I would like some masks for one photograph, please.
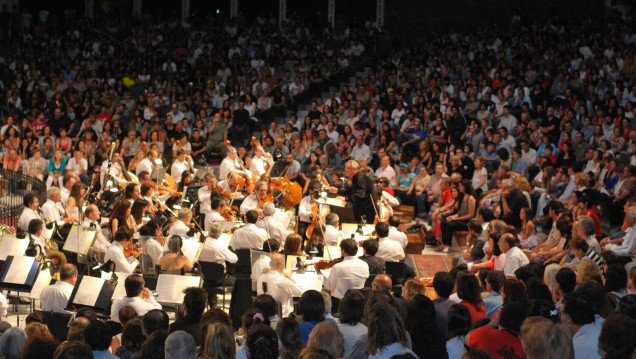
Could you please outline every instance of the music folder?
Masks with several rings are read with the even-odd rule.
[[[73,225],[67,237],[62,249],[66,251],[83,255],[87,255],[95,239],[96,235],[96,230],[89,228],[84,228],[78,225]]]
[[[181,249],[183,255],[187,257],[190,261],[193,264],[197,262],[203,248],[204,244],[199,241],[198,238],[188,237],[183,239],[183,243]]]
[[[66,309],[71,311],[81,307],[85,307],[92,308],[96,311],[102,313],[107,313],[108,308],[115,289],[113,285],[108,283],[105,279],[84,275],[80,275],[78,278],[70,297]]]
[[[198,276],[186,276],[166,274],[160,274],[157,281],[156,290],[158,294],[157,301],[161,303],[180,304],[183,302],[184,294],[184,289],[191,287],[199,287],[202,279]]]
[[[11,255],[14,256],[24,256],[25,252],[29,245],[29,239],[19,239],[13,236],[8,235],[4,235],[0,241],[0,260],[6,260],[7,256]]]
[[[40,269],[40,263],[36,261],[34,257],[18,256],[9,255],[6,259],[4,266],[0,275],[0,288],[16,290],[22,292],[30,292],[37,279]]]

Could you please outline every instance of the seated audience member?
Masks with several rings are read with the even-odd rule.
[[[152,309],[160,309],[163,307],[157,301],[149,289],[144,287],[145,282],[142,276],[138,274],[134,274],[126,277],[124,284],[126,292],[126,297],[114,301],[111,307],[111,320],[118,322],[119,320],[118,314],[121,307],[126,306],[130,306],[136,311],[139,316],[142,316]]]
[[[184,290],[183,309],[184,316],[175,320],[170,326],[170,333],[173,333],[177,331],[184,331],[192,336],[197,346],[200,345],[199,341],[200,337],[199,333],[201,317],[208,301],[207,295],[208,295],[205,289],[197,287],[189,287]]]
[[[417,295],[419,294],[426,295],[426,289],[421,281],[416,279],[408,279],[404,284],[402,291],[402,296],[405,300],[409,301]]]
[[[435,308],[433,303],[429,298],[421,294],[417,294],[408,304],[408,309],[405,326],[411,337],[417,339],[413,341],[412,351],[420,358],[438,358],[446,356],[446,352],[445,339],[442,335],[435,321]]]
[[[486,317],[490,319],[501,309],[502,305],[502,300],[501,296],[500,291],[501,286],[506,279],[504,274],[500,271],[490,271],[486,277],[486,290],[489,294],[483,298],[484,305],[486,312]]]
[[[460,304],[453,304],[448,311],[448,319],[446,348],[449,359],[460,358],[466,352],[465,337],[470,330],[471,320],[468,308]]]
[[[22,329],[15,327],[5,330],[0,337],[0,356],[7,359],[19,359],[27,339],[27,333]]]
[[[389,304],[380,302],[375,304],[369,309],[368,316],[368,334],[366,340],[366,349],[369,353],[369,357],[385,358],[389,358],[396,355],[409,354],[416,356],[414,352],[409,347],[409,343],[407,335],[407,331],[400,316],[394,307]]]
[[[117,359],[118,357],[110,353],[108,350],[110,343],[111,332],[107,324],[99,320],[95,320],[88,324],[84,331],[84,341],[90,346],[93,353],[93,357],[96,359]]]
[[[593,310],[585,299],[582,294],[574,292],[565,296],[562,303],[561,310],[561,320],[571,332],[575,355],[576,358],[601,358],[598,352],[598,340],[601,329],[596,326]]]
[[[135,356],[140,350],[144,340],[143,331],[142,320],[137,317],[127,322],[123,329],[121,337],[121,344],[114,353],[121,359],[129,359]]]
[[[615,239],[611,240],[609,239],[601,241],[604,242],[603,253],[609,252],[613,253],[617,256],[626,257],[630,257],[632,252],[636,250],[636,210],[632,210],[626,213],[625,220],[627,228],[628,227],[622,240],[620,244],[614,244],[613,241],[618,243],[619,239]]]
[[[385,260],[376,256],[379,247],[379,243],[377,239],[368,239],[362,242],[363,256],[359,257],[362,261],[367,263],[369,267],[369,271],[370,275],[377,274],[383,274],[386,270]]]
[[[165,342],[165,359],[196,359],[197,355],[195,339],[189,333],[179,330],[168,335]]]
[[[255,324],[248,332],[246,341],[247,353],[247,359],[277,359],[279,354],[278,351],[278,339],[276,333],[269,325],[263,324]]]
[[[521,326],[526,316],[526,310],[524,304],[517,302],[510,302],[503,308],[499,317],[498,328],[492,328],[488,326],[484,326],[476,329],[467,334],[465,340],[467,346],[472,349],[484,350],[497,358],[501,359],[513,357],[524,357],[521,340],[519,337]]]
[[[165,355],[165,342],[168,335],[167,330],[158,330],[148,335],[142,346],[141,353],[141,358],[160,358]]]
[[[278,304],[272,296],[268,294],[262,294],[254,298],[253,305],[254,309],[259,310],[269,317],[270,325],[274,330],[275,329],[279,320],[281,319],[278,314]]]
[[[344,339],[344,350],[343,357],[346,357],[350,352],[356,340],[362,335],[367,333],[367,327],[361,322],[364,312],[364,297],[359,291],[348,291],[339,303],[339,328],[343,335]]]
[[[449,272],[437,272],[433,279],[433,287],[437,298],[433,300],[436,312],[436,318],[437,324],[444,338],[447,337],[447,326],[448,312],[451,306],[457,303],[450,300],[449,299],[454,289],[455,281]]]
[[[166,312],[160,309],[152,309],[146,313],[143,317],[143,330],[146,337],[150,337],[154,332],[159,331],[165,331],[167,336],[169,328],[169,318]]]
[[[290,318],[282,318],[278,323],[276,329],[276,333],[279,339],[280,344],[279,351],[279,355],[281,359],[296,359],[299,355],[304,346],[302,342],[300,327],[297,321],[293,318],[289,317]]]
[[[300,325],[303,344],[307,343],[309,336],[309,334],[317,324],[326,320],[325,315],[325,305],[323,297],[320,293],[314,290],[305,291],[300,298],[299,305],[299,312],[302,316],[302,322],[299,323]]]
[[[136,312],[131,306],[123,306],[119,311],[119,321],[121,325],[123,331],[123,328],[129,320],[139,317]],[[116,335],[112,337],[110,351],[115,353],[117,349],[121,344],[122,334],[121,332]]]
[[[517,241],[513,234],[508,233],[504,233],[499,239],[498,244],[501,251],[505,256],[505,262],[504,266],[502,270],[507,277],[512,277],[517,269],[529,263],[529,261],[527,257],[519,247],[517,247]]]
[[[204,342],[204,345],[201,350],[203,358],[208,359],[220,358],[225,359],[233,359],[236,357],[236,353],[234,336],[230,328],[226,325],[222,323],[212,323],[206,328],[207,335]]]
[[[93,354],[90,345],[86,344],[83,340],[70,340],[62,343],[58,346],[53,355],[53,359],[70,359],[89,358],[93,358]],[[13,357],[4,357],[8,359]]]
[[[456,281],[457,295],[461,301],[459,304],[465,305],[470,310],[471,316],[471,327],[474,328],[476,322],[486,317],[486,313],[481,295],[481,289],[477,277],[471,273],[459,273]]]
[[[333,322],[321,322],[316,325],[309,335],[307,347],[324,350],[328,352],[333,358],[342,358],[344,350],[344,338],[342,333],[338,330],[338,326]]]
[[[574,349],[572,343],[572,335],[566,326],[561,323],[556,323],[544,318],[532,317],[528,317],[523,323],[521,327],[521,340],[523,351],[527,359],[553,359],[574,358]]]
[[[613,314],[608,316],[603,324],[598,340],[598,345],[602,358],[613,359],[626,358],[633,357],[633,353],[636,348],[636,319],[620,314]]]

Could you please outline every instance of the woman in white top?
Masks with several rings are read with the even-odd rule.
[[[486,169],[484,165],[484,161],[482,157],[476,157],[474,160],[475,170],[472,179],[472,186],[477,195],[488,190],[487,183],[488,174]]]

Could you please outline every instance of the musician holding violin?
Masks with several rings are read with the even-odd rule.
[[[211,205],[211,201],[215,198],[221,195],[220,190],[217,185],[216,176],[212,173],[207,173],[205,176],[206,185],[198,189],[197,194],[198,199],[200,208],[199,211],[204,217],[207,217],[207,214],[212,211]]]
[[[204,228],[206,232],[210,233],[210,229],[213,223],[219,223],[228,220],[234,220],[233,214],[226,211],[226,204],[224,199],[216,197],[212,199],[210,207],[211,207],[210,211],[205,216]],[[222,213],[228,214],[227,218],[224,217]]]
[[[154,168],[155,161],[158,157],[158,155],[157,151],[151,150],[146,152],[146,157],[140,161],[137,165],[135,170],[135,174],[139,177],[140,177],[140,173],[145,171],[149,174],[151,174]]]
[[[130,263],[127,259],[124,251],[129,248],[132,244],[133,231],[127,227],[120,227],[115,234],[113,241],[108,247],[105,254],[104,259],[105,263],[111,260],[115,263],[115,272],[133,273],[139,264],[139,260],[133,259]]]
[[[273,197],[269,191],[269,183],[265,181],[257,181],[255,188],[255,193],[245,198],[242,203],[240,207],[240,212],[245,213],[250,210],[254,210],[258,213],[259,217],[263,217],[263,205],[267,202],[273,202]]]
[[[300,202],[298,212],[298,229],[297,233],[304,237],[302,238],[305,240],[309,239],[306,233],[309,226],[313,223],[313,219],[316,217],[316,213],[313,212],[312,209],[316,203],[315,204],[315,200],[319,197],[321,188],[321,183],[317,180],[311,180],[308,185],[308,195],[303,198]]]

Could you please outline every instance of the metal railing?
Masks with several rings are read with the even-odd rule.
[[[24,208],[23,198],[26,193],[34,193],[38,198],[41,205],[46,199],[46,186],[44,182],[35,177],[26,174],[22,172],[17,172],[9,170],[0,169],[0,224],[9,225],[17,229],[19,218]]]

